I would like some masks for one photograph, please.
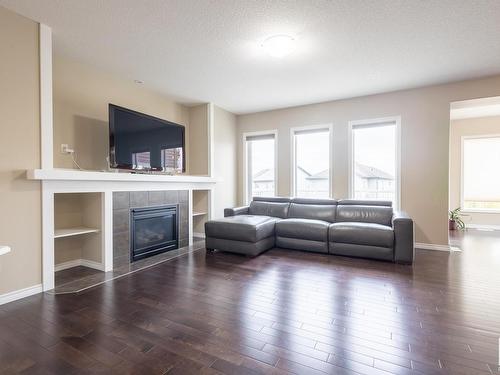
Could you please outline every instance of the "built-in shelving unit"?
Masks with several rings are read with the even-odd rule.
[[[102,234],[100,233],[102,229],[102,193],[58,193],[54,195],[54,244],[55,252],[54,265],[57,266],[63,264],[79,264],[83,261],[87,264],[95,264],[102,269]]]
[[[56,229],[54,234],[54,238],[59,238],[75,236],[91,233],[95,233],[99,232],[99,229],[94,228],[80,227],[73,227],[75,228]]]
[[[209,214],[210,190],[193,190],[192,192],[193,212],[192,216],[193,224],[193,235],[197,237],[203,237],[205,232],[204,227],[205,222],[208,220]]]

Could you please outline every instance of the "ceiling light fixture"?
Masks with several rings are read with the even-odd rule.
[[[266,39],[262,44],[262,46],[271,57],[278,58],[283,58],[292,53],[295,48],[295,40],[293,37],[286,35],[275,35]]]

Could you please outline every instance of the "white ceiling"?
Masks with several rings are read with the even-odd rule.
[[[146,86],[169,95],[184,103],[211,102],[236,113],[245,113],[376,93],[495,74],[500,73],[500,0],[299,0],[295,1],[241,0],[0,0],[0,4],[53,28],[55,52],[117,73],[132,80],[142,80]],[[298,45],[293,54],[282,60],[276,60],[266,55],[259,44],[270,35],[284,33],[295,37]]]

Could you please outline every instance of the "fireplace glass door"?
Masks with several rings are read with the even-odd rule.
[[[135,261],[143,258],[161,253],[178,248],[178,222],[177,205],[169,205],[169,206],[138,208],[131,209],[131,261]]]

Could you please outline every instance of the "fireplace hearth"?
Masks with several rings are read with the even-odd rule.
[[[179,248],[178,231],[179,226],[178,221],[178,205],[165,205],[161,206],[134,208],[130,209],[130,236],[130,258],[131,262]]]

